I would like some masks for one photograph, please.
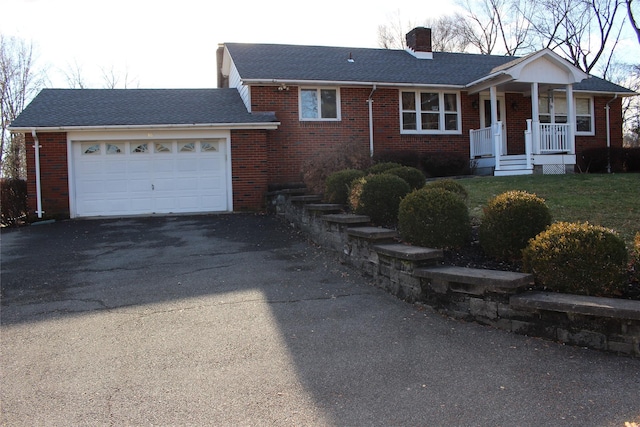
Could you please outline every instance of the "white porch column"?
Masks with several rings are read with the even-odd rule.
[[[539,154],[540,150],[539,145],[539,130],[540,126],[539,117],[539,87],[537,82],[533,82],[531,85],[531,92],[532,114],[532,150],[533,154]]]
[[[502,145],[500,128],[501,124],[498,120],[497,97],[497,90],[496,86],[490,86],[491,124],[491,132],[492,140],[494,148],[495,162],[495,169],[496,171],[500,170],[500,157],[502,154]],[[500,141],[497,139],[500,138]]]
[[[567,118],[569,127],[567,136],[569,147],[569,154],[575,154],[575,137],[574,137],[576,128],[575,107],[573,92],[573,88],[572,84],[566,84]]]

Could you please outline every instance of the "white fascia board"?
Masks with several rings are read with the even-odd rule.
[[[469,89],[469,93],[473,94],[481,92],[493,86],[496,86],[513,81],[514,79],[510,74],[500,71],[501,72],[494,73],[472,82],[465,86],[465,88]]]
[[[223,55],[221,67],[221,72],[223,76],[228,77],[230,73],[231,66],[232,60],[230,54],[226,45],[223,45],[224,49],[223,50]]]
[[[345,81],[302,80],[280,79],[243,79],[242,82],[245,85],[276,85],[283,84],[295,86],[314,86],[367,87],[376,86],[377,88],[392,87],[402,87],[413,88],[417,87],[432,88],[439,88],[457,90],[464,89],[465,85],[437,84],[416,83],[412,82],[408,83],[381,82]]]
[[[14,128],[8,127],[11,132],[30,132],[35,129],[38,132],[76,131],[91,131],[114,130],[143,130],[147,129],[160,130],[164,129],[179,130],[193,130],[214,129],[218,130],[225,129],[250,129],[273,130],[277,129],[281,122],[270,122],[266,123],[239,123],[209,124],[201,124],[187,125],[183,124],[153,125],[125,125],[103,126],[67,126],[31,127],[22,127]]]

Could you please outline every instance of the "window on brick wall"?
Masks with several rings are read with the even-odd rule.
[[[401,132],[418,134],[422,133],[427,134],[461,134],[460,101],[459,94],[455,92],[437,91],[400,91],[401,127]]]
[[[299,95],[299,102],[300,120],[305,121],[335,121],[340,120],[340,102],[338,89],[332,88],[301,88]]]

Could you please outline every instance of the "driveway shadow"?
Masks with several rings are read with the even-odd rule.
[[[55,424],[272,425],[617,425],[640,420],[640,361],[574,348],[444,318],[422,306],[405,304],[370,285],[368,278],[340,263],[337,257],[309,244],[304,237],[273,216],[238,214],[69,221],[2,232],[2,380],[3,422],[13,425]]]

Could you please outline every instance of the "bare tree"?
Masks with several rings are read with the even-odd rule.
[[[433,51],[448,52],[464,52],[469,42],[462,35],[460,21],[465,19],[464,17],[448,16],[443,16],[438,18],[424,20],[420,25],[431,28],[434,35],[432,47]],[[406,49],[406,41],[405,37],[408,32],[416,26],[410,21],[403,23],[399,12],[396,12],[388,24],[378,26],[378,43],[380,47],[388,49]]]
[[[466,20],[464,15],[460,14],[456,15],[461,23],[460,27],[463,37],[467,40],[470,45],[474,47],[482,54],[488,55],[493,53],[498,39],[498,18],[496,15],[497,5],[492,5],[492,3],[502,3],[503,0],[485,0],[478,1],[466,0],[462,5],[466,11]]]
[[[390,23],[378,26],[378,43],[380,47],[387,49],[405,49],[406,45],[405,34],[414,27],[413,26],[410,21],[403,23],[399,9],[393,15],[389,17],[389,22]]]
[[[640,22],[637,20],[640,19],[640,13],[638,10],[634,11],[632,5],[633,0],[626,0],[627,10],[628,16],[631,24],[637,36],[639,44],[640,42],[640,26],[639,28]],[[636,1],[636,5],[638,4]]]
[[[458,14],[457,21],[461,27],[460,32],[466,40],[467,44],[472,46],[482,54],[490,54],[497,53],[514,56],[520,52],[531,48],[531,39],[530,35],[531,25],[526,17],[529,12],[530,6],[525,0],[465,0],[459,4],[466,11],[462,14]]]
[[[63,71],[68,87],[74,89],[83,89],[87,87],[87,84],[85,80],[84,75],[82,68],[76,60],[73,64],[68,64],[67,69]]]
[[[530,0],[532,7],[532,14],[528,17],[534,29],[537,39],[542,47],[552,49],[568,59],[576,66],[589,73],[603,60],[608,64],[611,60],[614,49],[619,40],[624,19],[621,15],[623,0]]]
[[[127,67],[123,74],[116,71],[113,65],[108,68],[101,67],[101,71],[103,79],[104,86],[103,87],[107,89],[115,89],[119,87],[122,80],[122,88],[126,89],[130,87],[132,84],[136,83],[135,80],[130,77],[129,72]]]
[[[24,153],[24,142],[19,135],[12,135],[8,128],[10,124],[22,111],[26,105],[44,85],[44,73],[36,71],[34,67],[34,52],[33,45],[17,38],[0,35],[0,112],[2,124],[0,143],[1,162],[0,167],[2,176],[16,178],[23,177],[25,172]]]

